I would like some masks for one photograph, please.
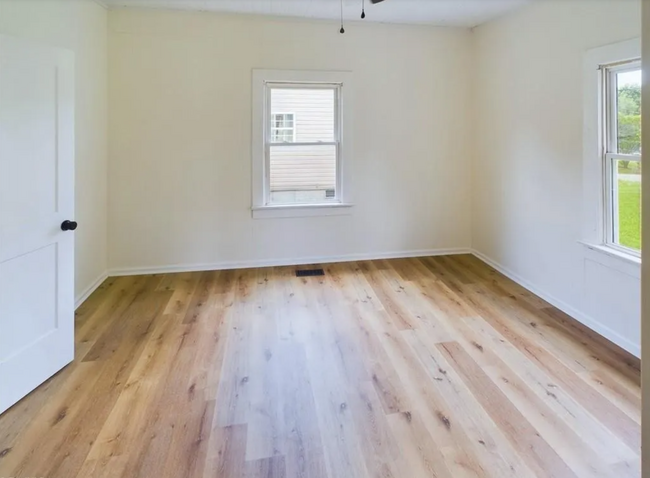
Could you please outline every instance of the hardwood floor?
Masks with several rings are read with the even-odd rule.
[[[507,279],[471,255],[325,265],[325,277],[295,278],[294,267],[110,278],[77,310],[76,361],[0,417],[0,477],[108,477],[331,478],[602,477],[623,478],[640,476],[640,395],[638,361]]]

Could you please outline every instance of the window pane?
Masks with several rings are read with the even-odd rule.
[[[621,154],[639,154],[641,151],[641,69],[637,70],[623,72],[616,74],[617,92],[617,122],[618,152]]]
[[[614,183],[615,199],[614,209],[615,226],[615,243],[636,250],[641,250],[641,162],[621,161],[615,161]]]
[[[282,127],[295,128],[296,135],[295,142],[333,142],[335,138],[335,89],[272,88],[270,92],[271,100],[271,119],[276,115],[283,115],[283,123],[275,126]],[[285,112],[293,112],[288,114]]]
[[[336,178],[336,146],[296,146],[272,145],[270,149],[270,204],[309,204],[331,202],[335,200]]]

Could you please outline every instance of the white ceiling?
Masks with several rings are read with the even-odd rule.
[[[472,27],[502,15],[533,0],[388,0],[373,6],[369,0],[365,0],[366,4],[367,21],[391,23],[406,23]],[[100,0],[110,7],[142,7],[238,13],[328,19],[338,19],[340,15],[340,0]],[[346,20],[359,20],[362,0],[344,0],[344,16]]]

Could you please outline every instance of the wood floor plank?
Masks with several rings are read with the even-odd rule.
[[[355,426],[354,418],[349,406],[348,390],[358,378],[354,375],[347,375],[347,371],[357,369],[344,366],[337,342],[336,333],[331,323],[332,313],[323,296],[319,281],[312,278],[305,281],[307,298],[313,305],[314,312],[310,339],[306,346],[307,362],[309,373],[312,378],[312,386],[320,430],[328,472],[331,477],[350,476],[365,478],[369,476],[365,466],[365,462],[360,452],[359,439]]]
[[[285,456],[272,456],[274,457],[265,458],[247,462],[245,465],[245,478],[286,478],[286,471]]]
[[[250,360],[248,350],[250,343],[252,324],[249,319],[252,314],[254,306],[254,293],[256,286],[255,271],[241,271],[237,281],[235,296],[235,305],[230,309],[229,332],[226,347],[226,355],[222,366],[221,381],[217,398],[217,422],[222,426],[246,424],[250,403],[249,390]]]
[[[628,382],[627,378],[611,372],[607,370],[595,370],[580,375],[583,379],[623,411],[637,423],[641,424],[641,397],[638,384]]]
[[[541,309],[544,315],[552,319],[557,327],[561,328],[563,332],[571,336],[575,342],[579,343],[589,351],[590,357],[596,362],[593,368],[598,369],[602,368],[601,363],[614,369],[617,375],[623,375],[631,381],[637,386],[639,385],[639,372],[641,368],[641,362],[639,358],[633,356],[627,352],[573,319],[563,312],[556,308],[550,306]]]
[[[168,302],[164,314],[176,314],[183,317],[189,307],[196,288],[206,273],[204,272],[199,272],[193,273],[189,273],[184,273],[174,274],[173,281],[171,288],[173,292],[171,299]]]
[[[111,289],[113,289],[116,283],[120,282],[122,278],[116,277],[110,277],[103,281],[96,290],[97,293],[92,295],[86,299],[83,303],[79,305],[75,311],[75,321],[78,328],[82,327],[90,317],[92,317],[101,306],[106,303],[106,296],[111,294]]]
[[[245,478],[246,468],[245,456],[246,452],[247,430],[246,425],[236,425],[224,427],[220,427],[213,421],[208,447],[206,465],[203,472],[203,478],[229,477],[236,478]]]
[[[201,342],[211,337],[206,336],[198,323],[182,324],[182,316],[173,314],[165,316],[173,318],[175,327],[173,332],[164,342],[166,346],[161,352],[160,360],[167,365],[155,385],[155,395],[144,418],[138,440],[132,442],[128,460],[122,476],[159,476],[165,473],[167,460],[174,442],[178,443],[187,428],[195,430],[194,438],[199,444],[205,441],[202,435],[210,410],[201,408],[205,403],[210,404],[211,400],[205,400],[204,396],[195,386],[188,376],[188,371],[193,363],[196,349],[201,347]],[[192,415],[184,416],[182,410],[193,410]],[[197,417],[201,417],[201,422],[197,425],[195,421]]]
[[[163,371],[170,366],[174,355],[166,351],[173,352],[173,344],[179,344],[185,333],[185,328],[176,330],[176,340],[170,336],[174,327],[175,316],[167,315],[159,322],[143,352],[143,358],[137,362],[123,390],[97,436],[86,459],[94,460],[127,454],[132,442],[136,440],[142,431],[140,427],[145,423],[144,417],[151,405],[158,384],[149,377],[161,376]]]
[[[486,469],[490,469],[491,474],[502,477],[522,478],[535,476],[528,466],[524,463],[511,444],[490,417],[477,398],[473,396],[471,391],[460,376],[443,356],[434,344],[428,345],[415,331],[405,331],[403,334],[409,344],[414,350],[442,393],[445,401],[451,410],[451,415],[457,417],[458,424],[466,430],[469,437],[475,445],[476,453],[479,459]]]
[[[72,421],[83,409],[85,405],[84,397],[92,394],[92,390],[99,379],[102,364],[81,362],[75,364],[67,370],[63,371],[67,376],[59,388],[33,417],[25,428],[21,430],[12,429],[12,416],[15,412],[30,413],[30,407],[23,407],[24,401],[33,401],[34,393],[2,415],[0,424],[2,429],[0,449],[0,473],[10,476],[19,476],[28,472],[27,468],[43,459],[42,455],[49,453],[64,441]]]
[[[610,473],[608,464],[575,433],[573,429],[560,419],[542,399],[534,394],[518,377],[505,367],[490,366],[482,369],[485,373],[514,406],[526,419],[541,437],[558,455],[577,476],[588,478],[593,477],[614,478]]]
[[[551,408],[553,413],[569,426],[573,430],[587,443],[604,462],[610,464],[634,459],[637,454],[626,445],[608,429],[591,415],[585,407],[561,386],[556,379],[534,363],[486,322],[480,316],[464,319],[465,324],[483,337],[484,348],[497,356],[515,373]],[[468,351],[479,363],[485,354],[469,347]],[[483,361],[483,365],[494,365],[498,363],[493,360]]]
[[[390,427],[374,387],[371,382],[363,382],[349,392],[349,405],[356,424],[356,429],[359,436],[360,449],[370,476],[393,477],[399,477],[399,471],[395,465],[399,458],[400,454],[397,441],[390,431]]]
[[[429,378],[428,374],[414,352],[403,337],[402,332],[396,329],[385,328],[386,321],[377,321],[375,324],[377,333],[388,352],[390,359],[394,364],[404,387],[409,392],[409,399],[414,407],[412,412],[418,412],[425,426],[429,431],[438,447],[458,450],[458,454],[463,456],[449,455],[451,459],[446,463],[453,475],[461,474],[466,475],[470,472],[477,476],[481,476],[484,472],[474,451],[479,444],[473,443],[468,436],[466,430],[453,422],[455,418],[435,382]]]
[[[433,439],[429,431],[424,425],[419,415],[412,412],[403,412],[387,417],[396,439],[400,447],[400,457],[395,465],[400,471],[398,476],[407,476],[415,478],[426,478],[430,477],[445,478],[453,478],[454,476],[447,466],[446,461],[437,444]]]
[[[283,418],[282,427],[283,449],[285,453],[285,462],[287,477],[323,477],[326,473],[319,422],[311,380],[311,376],[308,369],[306,352],[303,344],[288,341],[280,343],[276,357],[276,363],[280,372],[278,385],[281,395],[281,414]]]
[[[105,331],[121,318],[126,309],[131,305],[137,294],[141,292],[147,283],[149,277],[143,276],[119,277],[105,294],[99,293],[94,294],[90,297],[98,296],[104,298],[99,306],[93,309],[93,313],[84,322],[76,322],[75,343],[75,359],[83,360],[90,349],[105,335]]]
[[[77,311],[75,361],[0,417],[0,476],[63,478],[560,478],[637,478],[640,473],[640,377],[638,361],[471,255],[354,262],[297,267],[323,267],[324,277],[295,277],[295,266],[109,278]]]
[[[247,461],[268,459],[285,454],[285,443],[283,437],[283,408],[280,385],[282,369],[277,365],[280,358],[280,348],[275,317],[277,312],[275,307],[278,299],[273,290],[273,286],[264,273],[270,271],[269,269],[259,276],[256,292],[258,299],[253,306],[249,317],[252,327],[248,351],[250,371],[248,382],[250,405],[246,422],[248,424]]]
[[[391,288],[389,283],[383,275],[381,270],[376,267],[372,262],[364,262],[359,265],[364,274],[370,286],[391,319],[399,330],[412,329],[415,327],[415,322],[408,312],[404,309],[394,297],[395,293]]]
[[[486,293],[482,290],[480,300],[473,294],[468,296],[476,306],[481,308],[482,317],[528,358],[554,378],[557,382],[593,415],[634,450],[638,450],[640,446],[641,434],[640,429],[634,421],[585,382],[576,371],[544,347],[548,343],[543,341],[543,346],[536,339],[540,336],[528,334],[526,329],[519,326],[517,321],[510,319],[508,315],[503,315],[502,310],[499,306],[494,307],[481,307],[477,301],[485,301]]]
[[[493,267],[489,266],[473,255],[454,255],[450,259],[469,269],[482,278],[481,284],[486,286],[495,296],[504,297],[509,297],[524,301],[539,309],[551,307],[547,302],[508,278],[499,273]]]
[[[473,393],[479,400],[490,416],[506,435],[510,442],[519,452],[535,473],[553,477],[573,477],[577,476],[560,457],[557,452],[546,442],[523,414],[519,412],[516,408],[480,368],[476,363],[458,343],[437,344],[439,349],[460,375],[464,378],[464,382],[470,386]]]

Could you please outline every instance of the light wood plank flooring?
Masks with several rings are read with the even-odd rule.
[[[324,265],[325,277],[296,278],[293,267],[111,278],[77,311],[76,361],[0,417],[0,476],[63,478],[164,478],[419,478],[638,477],[640,473],[640,396],[638,362],[470,255]]]

